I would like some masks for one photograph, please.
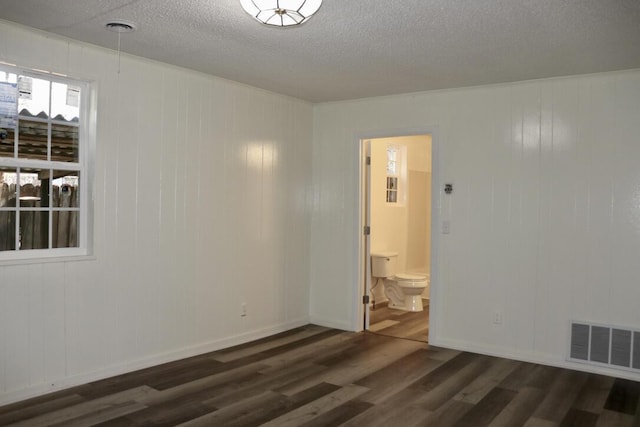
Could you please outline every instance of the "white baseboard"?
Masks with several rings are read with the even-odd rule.
[[[354,331],[352,325],[347,323],[337,322],[323,318],[320,318],[315,316],[311,316],[308,322],[317,325],[345,331]]]
[[[103,368],[90,372],[57,379],[53,379],[46,382],[15,390],[10,390],[0,395],[0,406],[76,386],[146,368],[222,349],[245,343],[309,324],[309,318],[304,317],[295,320],[247,332],[241,334],[167,352]]]
[[[479,345],[472,343],[461,341],[445,339],[439,339],[429,336],[429,345],[451,349],[475,353],[515,360],[525,362],[574,370],[589,373],[604,375],[612,377],[627,379],[635,381],[640,381],[640,374],[624,370],[620,370],[599,366],[584,364],[562,359],[550,354],[542,353],[519,352],[512,349],[492,346]]]

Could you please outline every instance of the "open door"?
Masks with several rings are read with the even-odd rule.
[[[368,330],[370,322],[370,311],[371,271],[370,243],[371,233],[371,208],[370,204],[371,190],[371,140],[364,140],[362,146],[362,153],[361,157],[364,189],[363,194],[363,221],[364,225],[363,236],[364,243],[363,245],[365,262],[363,263],[365,270],[363,276],[365,278],[364,285],[364,296],[363,300],[364,306],[364,330]]]
[[[431,210],[432,196],[432,134],[415,134],[380,138],[368,137],[359,139],[359,220],[360,224],[358,249],[359,253],[358,293],[364,296],[358,300],[358,327],[378,334],[426,342],[428,338],[430,311],[430,292],[429,281],[431,272],[432,244]],[[383,282],[377,287],[371,271],[371,249],[397,253],[397,275],[421,282],[411,289],[422,288],[422,293],[402,295],[391,304]],[[403,305],[400,299],[409,305]]]

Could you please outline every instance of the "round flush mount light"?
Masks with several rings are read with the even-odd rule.
[[[246,12],[260,22],[266,25],[280,27],[296,26],[306,22],[312,15],[316,13],[322,4],[322,0],[239,0],[242,6]]]
[[[106,29],[117,33],[128,33],[136,31],[136,25],[130,21],[118,20],[116,21],[111,21],[106,23],[105,26]]]

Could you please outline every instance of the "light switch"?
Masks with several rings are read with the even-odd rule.
[[[442,234],[450,234],[450,220],[443,220],[442,223]]]

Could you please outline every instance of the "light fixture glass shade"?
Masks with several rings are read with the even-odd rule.
[[[240,0],[241,5],[247,13],[263,24],[280,27],[292,26],[301,24],[307,21],[313,14],[317,12],[322,3],[322,0]]]

